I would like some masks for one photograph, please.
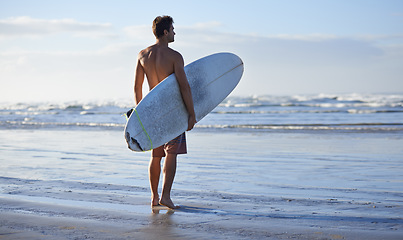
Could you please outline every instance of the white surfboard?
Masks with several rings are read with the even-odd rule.
[[[188,126],[188,114],[180,93],[179,87],[174,74],[171,74],[148,93],[135,108],[127,122],[125,129],[125,137],[129,148],[134,151],[147,151],[162,145],[178,136],[186,130]],[[184,69],[191,88],[197,123],[217,106],[231,93],[238,83],[243,73],[244,68],[242,60],[237,56],[231,53],[217,53],[197,60],[187,65]]]

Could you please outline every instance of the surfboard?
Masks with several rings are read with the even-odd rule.
[[[171,74],[151,90],[139,103],[133,110],[125,126],[124,135],[129,148],[134,151],[147,151],[160,146],[180,135],[187,130],[188,124],[188,114],[180,93],[179,86],[175,78],[175,74]],[[202,58],[186,65],[184,69],[191,89],[196,117],[197,123],[216,107],[232,92],[239,82],[242,76],[244,68],[243,62],[237,55],[230,53],[217,53]]]

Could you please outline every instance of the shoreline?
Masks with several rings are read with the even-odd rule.
[[[275,210],[270,214],[255,214],[260,211],[251,212],[243,209],[241,203],[209,202],[185,201],[187,205],[181,205],[181,209],[152,211],[144,198],[140,198],[134,201],[141,204],[134,205],[122,204],[93,204],[89,202],[83,204],[81,201],[60,201],[53,199],[47,201],[43,198],[37,199],[33,196],[29,200],[11,199],[3,196],[0,199],[2,207],[0,218],[0,234],[7,239],[78,239],[86,238],[103,239],[243,239],[384,239],[400,239],[403,232],[399,227],[403,224],[402,220],[391,220],[387,223],[379,222],[375,219],[368,219],[364,217],[354,217],[348,218],[342,217],[326,216],[319,214],[308,216],[298,216],[290,214],[278,214]]]
[[[150,204],[147,174],[149,153],[133,153],[126,148],[122,132],[112,131],[69,131],[1,130],[0,147],[2,154],[0,158],[0,238],[9,239],[178,239],[400,239],[403,234],[403,206],[400,187],[402,143],[402,137],[391,134],[333,134],[325,135],[293,133],[207,132],[195,131],[188,134],[188,154],[178,158],[178,169],[172,192],[172,200],[183,208],[173,211],[161,210],[153,213]]]

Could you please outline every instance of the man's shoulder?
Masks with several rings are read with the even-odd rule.
[[[168,48],[169,54],[175,61],[182,60],[183,60],[183,58],[181,54],[177,51],[171,48]]]
[[[173,55],[177,56],[181,56],[181,54],[177,51],[169,47],[167,48],[167,52],[168,52]]]
[[[150,46],[140,51],[138,55],[140,56],[138,57],[141,57],[145,55],[148,55],[151,50],[153,49],[154,45]]]

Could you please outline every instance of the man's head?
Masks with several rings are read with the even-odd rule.
[[[170,38],[172,38],[168,40],[173,41],[173,36],[175,34],[173,31],[173,21],[172,17],[168,16],[159,16],[155,18],[153,22],[153,27],[152,27],[154,35],[158,39],[166,35]]]

